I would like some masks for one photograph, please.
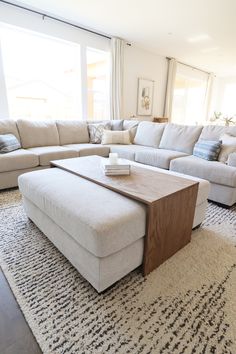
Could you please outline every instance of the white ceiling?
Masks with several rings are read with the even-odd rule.
[[[184,62],[217,74],[221,76],[236,76],[236,0],[58,0],[22,0],[17,2],[26,5],[74,22],[81,25],[110,35],[124,38],[135,45],[161,55],[174,57]]]

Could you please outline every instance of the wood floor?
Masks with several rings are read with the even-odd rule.
[[[20,309],[8,284],[0,267],[0,354],[41,354],[42,352],[39,347]]]

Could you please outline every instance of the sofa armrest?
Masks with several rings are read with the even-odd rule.
[[[229,154],[227,162],[228,166],[235,167],[236,167],[236,152]]]

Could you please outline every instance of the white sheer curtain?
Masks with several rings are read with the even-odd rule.
[[[215,75],[212,73],[210,73],[208,77],[207,89],[206,98],[206,114],[205,112],[206,121],[209,121],[211,117],[213,114],[212,100],[213,92],[213,88],[215,81]]]
[[[0,119],[5,119],[9,118],[9,113],[7,96],[6,85],[3,68],[3,63],[1,51],[1,41],[0,43],[0,93],[1,91],[0,98]]]
[[[122,39],[113,37],[111,40],[111,100],[110,104],[111,110],[111,119],[122,119],[123,101],[123,81],[124,59],[124,40]]]
[[[165,106],[164,115],[166,117],[171,121],[172,119],[172,111],[173,101],[174,89],[176,74],[177,63],[175,59],[173,58],[169,60],[168,73],[167,85],[166,94]]]

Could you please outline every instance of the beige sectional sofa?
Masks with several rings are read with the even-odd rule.
[[[10,188],[18,185],[18,177],[23,173],[38,169],[48,168],[51,160],[84,156],[95,154],[103,156],[108,156],[109,152],[109,147],[98,145],[89,144],[89,136],[86,122],[72,121],[58,121],[36,121],[18,120],[17,122],[9,120],[0,120],[0,134],[5,134],[10,133],[15,135],[20,142],[22,149],[17,150],[9,153],[0,155],[0,189]]]
[[[51,160],[84,156],[96,154],[105,157],[111,152],[117,152],[119,156],[139,163],[177,172],[209,180],[211,184],[209,199],[230,206],[236,202],[236,167],[226,165],[219,162],[207,161],[192,155],[194,145],[199,139],[212,140],[218,140],[223,132],[228,132],[236,137],[236,127],[210,126],[185,126],[173,124],[162,124],[147,122],[140,122],[132,120],[123,120],[123,130],[129,130],[133,141],[132,145],[105,145],[89,143],[89,136],[87,122],[77,121],[36,121],[18,120],[17,122],[9,120],[0,120],[0,134],[13,133],[21,143],[21,149],[5,154],[0,154],[0,189],[17,186],[18,176],[26,172],[34,170],[48,168]]]

